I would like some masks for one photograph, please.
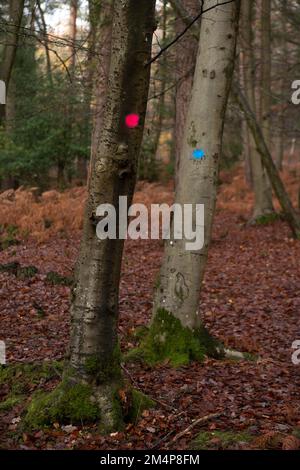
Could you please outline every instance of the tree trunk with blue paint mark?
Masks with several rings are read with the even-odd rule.
[[[178,240],[172,239],[166,242],[163,260],[155,293],[153,316],[148,335],[141,346],[144,351],[145,359],[150,358],[150,362],[168,359],[174,364],[185,363],[193,359],[199,359],[208,353],[217,354],[222,352],[219,345],[209,345],[207,332],[203,328],[199,298],[205,270],[215,209],[218,179],[219,162],[221,154],[223,128],[226,108],[234,67],[240,1],[233,2],[213,8],[202,16],[198,54],[194,78],[191,101],[189,106],[180,155],[180,167],[175,199],[176,204],[203,204],[205,213],[204,224],[204,244],[202,248],[191,252],[186,249],[187,239]],[[216,1],[206,0],[204,4],[204,10],[214,6]],[[159,358],[158,350],[163,357]]]

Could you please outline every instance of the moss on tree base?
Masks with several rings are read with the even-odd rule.
[[[219,358],[224,356],[224,349],[221,343],[212,338],[204,326],[193,330],[182,326],[181,322],[170,313],[163,309],[159,309],[154,317],[147,334],[141,342],[140,346],[127,354],[124,360],[142,360],[150,365],[154,365],[164,361],[169,360],[170,364],[175,367],[187,364],[193,360],[202,362],[206,356]]]
[[[100,418],[100,410],[98,406],[92,398],[92,390],[89,385],[80,383],[73,384],[64,380],[50,393],[43,393],[39,392],[34,395],[30,404],[23,422],[26,428],[36,429],[45,426],[58,422],[62,424],[72,423],[73,424],[79,424],[87,422],[94,422]]]
[[[57,422],[61,424],[73,424],[98,423],[100,432],[109,433],[115,431],[122,430],[125,423],[132,422],[136,422],[143,411],[154,406],[154,402],[144,394],[121,382],[117,384],[109,383],[99,386],[95,386],[85,383],[75,383],[68,379],[64,379],[51,393],[37,393],[33,398],[28,408],[22,423],[24,429],[39,429],[43,427],[49,426]]]

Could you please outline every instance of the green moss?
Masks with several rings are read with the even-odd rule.
[[[38,273],[38,269],[34,266],[27,266],[21,268],[18,273],[18,277],[22,279],[25,279],[33,277]]]
[[[47,273],[46,278],[46,282],[49,284],[53,285],[57,285],[72,286],[73,282],[73,278],[63,276],[56,272],[52,271],[51,271]]]
[[[120,398],[117,387],[113,392],[112,399],[112,425],[108,426],[108,425],[107,421],[103,422],[103,420],[100,424],[100,430],[106,434],[107,433],[112,432],[118,430],[122,431],[124,428],[124,410],[123,410]]]
[[[23,400],[32,390],[32,385],[43,386],[46,381],[57,377],[61,378],[64,369],[64,373],[62,381],[54,390],[49,393],[38,391],[34,393],[21,422],[20,430],[28,430],[39,429],[57,422],[64,424],[77,424],[98,422],[100,430],[105,433],[123,429],[126,422],[135,422],[144,410],[154,405],[152,400],[124,382],[121,376],[119,362],[118,363],[118,378],[110,378],[106,383],[100,384],[94,383],[90,385],[86,383],[76,383],[72,378],[72,369],[65,370],[62,362],[38,364],[24,364],[0,367],[0,386],[4,385],[7,390],[6,396],[0,405],[0,413],[8,411]],[[86,363],[89,368],[91,373],[98,364],[91,358]],[[119,361],[120,351],[118,345],[115,349],[114,360]]]
[[[84,366],[85,372],[92,377],[99,384],[111,381],[120,379],[121,375],[121,370],[120,366],[121,358],[121,353],[119,344],[117,344],[113,351],[112,355],[104,361],[96,355],[92,355],[86,358]]]
[[[0,227],[1,238],[0,239],[0,251],[6,249],[11,246],[20,244],[20,239],[19,241],[16,237],[18,233],[18,227],[13,225],[9,225],[5,227],[6,226],[2,225]]]
[[[292,433],[292,435],[299,439],[300,439],[300,429],[298,426],[296,429],[295,427]]]
[[[14,275],[18,278],[21,279],[25,279],[33,277],[38,273],[38,269],[34,266],[29,266],[21,267],[19,263],[17,262],[13,262],[9,263],[0,265],[0,271],[7,272]]]
[[[13,406],[15,406],[21,402],[23,398],[20,396],[11,396],[7,398],[4,401],[0,402],[0,413],[9,411],[15,407]]]
[[[48,362],[32,364],[18,364],[6,366],[0,366],[0,386],[6,386],[8,389],[10,394],[17,395],[26,393],[33,385],[37,385],[42,381],[49,380],[56,377],[60,377],[63,367],[63,362],[54,361],[52,362]]]
[[[159,273],[156,277],[156,278],[154,282],[154,289],[157,290],[160,288],[161,282],[160,276]]]
[[[0,412],[4,413],[8,411],[18,404],[22,402],[27,394],[31,390],[33,385],[38,385],[46,381],[59,376],[62,369],[62,363],[56,362],[51,363],[37,364],[19,364],[0,367],[0,387],[7,391],[5,398],[0,404]]]
[[[243,355],[244,355],[244,359],[251,362],[258,362],[256,361],[260,358],[259,357],[258,355],[247,352],[244,352]]]
[[[92,355],[85,360],[85,364],[84,367],[87,374],[92,375],[96,375],[99,370],[100,366],[100,362],[98,357],[93,355]]]
[[[280,219],[280,214],[279,214],[275,212],[271,212],[273,213],[265,214],[260,216],[255,219],[255,223],[258,225],[267,225],[273,223],[278,220]]]
[[[173,367],[188,364],[191,360],[202,361],[206,355],[214,357],[222,356],[223,346],[212,338],[204,326],[194,330],[182,326],[181,322],[167,311],[163,309],[159,309],[152,322],[147,335],[142,341],[139,348],[132,350],[125,356],[125,360],[142,360],[151,365],[155,365],[168,359]]]
[[[96,403],[92,401],[92,390],[89,385],[80,383],[72,383],[65,380],[55,389],[49,393],[39,393],[34,396],[29,406],[23,422],[26,429],[37,429],[43,426],[50,425],[55,422],[64,423],[81,424],[87,422],[91,423],[100,418],[100,411]]]
[[[132,387],[131,394],[131,405],[127,415],[125,416],[125,420],[132,423],[136,423],[136,422],[143,412],[144,410],[149,409],[155,407],[155,403],[151,398],[139,391],[133,388]]]
[[[9,272],[7,273],[12,274],[16,276],[17,276],[18,269],[20,269],[20,264],[17,262],[10,262],[12,263],[2,264],[0,266],[0,271],[3,272]]]
[[[210,432],[204,431],[199,433],[197,437],[194,440],[191,445],[191,449],[196,450],[207,450],[216,448],[225,450],[231,447],[240,442],[249,442],[253,440],[253,436],[247,431],[242,432],[222,431],[218,431]]]
[[[143,325],[138,327],[134,330],[133,335],[135,338],[140,340],[144,338],[148,333],[149,329],[145,326]]]
[[[46,313],[44,309],[40,306],[35,303],[34,306],[37,312],[37,314],[38,318],[42,319],[43,318],[46,316]]]

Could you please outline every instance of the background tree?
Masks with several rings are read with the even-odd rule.
[[[270,106],[271,64],[268,56],[271,52],[270,37],[270,3],[265,2],[261,4],[262,29],[261,34],[261,73],[260,88],[258,88],[257,61],[255,50],[257,38],[254,34],[255,10],[255,3],[242,0],[241,25],[242,62],[243,76],[243,80],[247,99],[254,113],[258,116],[260,111],[261,121],[265,128],[266,134],[270,140]],[[251,168],[251,178],[255,197],[252,221],[255,221],[262,216],[273,212],[272,193],[265,171],[263,167],[260,154],[258,152],[250,130],[248,128],[247,133],[247,144],[246,148]],[[260,103],[257,103],[257,94],[260,98]],[[268,51],[263,49],[267,47]],[[266,85],[263,80],[267,81]]]
[[[6,34],[7,41],[5,44],[1,66],[0,79],[4,81],[8,90],[12,70],[17,48],[18,41],[19,29],[21,24],[24,6],[24,0],[10,0],[9,5],[9,20],[5,30]]]
[[[80,84],[77,72],[74,71],[73,83],[70,81],[69,70],[65,62],[70,57],[69,40],[59,39],[48,33],[43,24],[44,16],[55,9],[55,4],[49,3],[49,10],[45,9],[45,5],[40,2],[40,8],[35,8],[35,4],[26,6],[21,28],[16,56],[7,103],[8,116],[5,128],[0,129],[0,177],[3,189],[21,184],[36,185],[43,189],[57,181],[60,186],[67,182],[65,177],[74,173],[73,167],[76,158],[88,159],[90,148],[90,123],[89,114],[84,107],[84,88]],[[80,59],[78,42],[74,45],[78,59]],[[60,52],[63,47],[65,56]]]
[[[181,148],[187,111],[190,100],[197,54],[199,33],[200,31],[200,18],[194,28],[189,30],[175,46],[176,70],[176,87],[175,110],[175,150],[176,174],[178,175],[179,169]],[[175,21],[175,32],[178,36],[184,29],[187,21],[190,22],[199,12],[199,0],[181,0],[181,6],[184,10],[179,10],[177,1],[173,5],[177,14]],[[186,22],[183,18],[187,18]],[[178,181],[178,177],[175,179]]]
[[[24,6],[24,0],[10,0],[8,10],[8,24],[7,22],[4,29],[6,36],[7,40],[4,45],[4,49],[2,55],[1,65],[0,70],[0,80],[4,81],[6,88],[6,93],[8,92],[10,81],[13,65],[15,58],[19,36],[19,29],[21,24]],[[4,106],[0,104],[0,125],[3,120],[5,116],[4,111]]]

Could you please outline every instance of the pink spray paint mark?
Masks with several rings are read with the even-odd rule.
[[[126,126],[130,128],[134,128],[138,126],[139,122],[139,118],[140,119],[138,114],[128,114],[125,119]]]

